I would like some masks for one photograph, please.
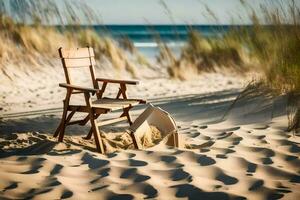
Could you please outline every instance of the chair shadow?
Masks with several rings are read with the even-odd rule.
[[[20,156],[20,158],[25,159],[29,156],[36,155],[42,155],[46,154],[51,155],[59,155],[63,156],[67,155],[74,154],[81,152],[81,150],[68,148],[64,149],[58,149],[54,148],[60,143],[58,142],[52,141],[47,139],[35,137],[35,143],[31,145],[24,147],[14,147],[7,149],[3,150],[2,148],[0,151],[0,158],[4,158],[12,156]]]
[[[60,117],[58,116],[51,115],[49,116],[45,115],[43,116],[39,116],[31,118],[25,118],[9,119],[4,121],[0,121],[0,133],[8,135],[9,134],[16,133],[37,132],[49,134],[53,134],[58,126],[60,122]],[[72,135],[78,135],[87,133],[89,129],[89,126],[80,126],[74,125],[76,126],[68,126],[66,129],[66,133],[72,133]]]

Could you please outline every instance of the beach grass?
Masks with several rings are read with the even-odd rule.
[[[200,73],[204,71],[215,71],[216,68],[224,67],[243,72],[250,70],[254,70],[259,72],[264,76],[262,80],[272,88],[281,93],[300,90],[300,9],[296,6],[293,0],[285,9],[270,9],[262,5],[260,11],[248,10],[253,26],[234,26],[220,37],[209,38],[203,36],[196,30],[191,29],[189,34],[187,43],[182,49],[180,57],[176,58],[170,51],[166,45],[161,45],[160,51],[159,61],[164,59],[169,68],[169,73],[171,77],[180,78],[177,74],[185,68],[180,68],[180,62],[183,62],[190,66],[194,66],[196,72]],[[264,13],[264,18],[258,18],[256,12]],[[278,7],[282,8],[284,6],[278,3]]]
[[[299,129],[300,125],[299,121],[300,99],[300,8],[296,6],[295,1],[290,1],[290,3],[286,6],[279,2],[276,9],[271,9],[262,5],[259,12],[264,13],[264,17],[260,19],[255,11],[250,9],[250,6],[244,5],[248,10],[253,25],[244,27],[239,26],[233,28],[220,37],[211,38],[203,37],[200,32],[191,29],[186,46],[182,49],[180,57],[176,58],[169,50],[167,46],[161,46],[160,55],[159,60],[164,60],[165,64],[168,68],[169,75],[174,78],[185,80],[190,78],[189,72],[198,74],[209,71],[210,72],[220,68],[232,70],[236,72],[242,72],[254,71],[260,73],[260,78],[253,84],[258,85],[262,84],[270,90],[275,96],[285,94],[289,96],[289,106],[293,117],[290,117],[290,122],[289,129]],[[254,87],[258,90],[262,87]]]
[[[27,63],[32,65],[39,64],[35,62],[41,58],[50,60],[57,57],[57,49],[60,47],[70,48],[75,47],[84,47],[89,46],[94,48],[96,59],[100,60],[103,58],[107,59],[117,70],[125,69],[129,69],[128,72],[134,75],[135,67],[133,63],[128,59],[125,52],[118,44],[118,43],[109,37],[100,35],[92,28],[80,28],[76,30],[66,29],[61,31],[54,27],[48,26],[44,26],[40,24],[30,25],[18,24],[6,16],[0,16],[1,23],[0,38],[0,58],[2,67],[7,63]],[[134,52],[133,53],[143,64],[148,61],[142,60],[141,56]]]
[[[43,59],[50,60],[57,57],[57,49],[61,47],[69,48],[76,47],[82,47],[89,46],[94,48],[96,59],[100,60],[103,58],[107,60],[118,70],[125,69],[135,77],[135,66],[123,50],[128,51],[129,50],[121,46],[118,42],[107,36],[100,35],[90,26],[81,27],[79,24],[83,21],[82,23],[91,24],[95,22],[98,17],[93,13],[91,8],[86,3],[80,3],[80,5],[71,5],[69,1],[64,3],[64,11],[51,1],[46,1],[42,4],[30,0],[25,4],[19,4],[17,3],[12,6],[15,11],[22,10],[26,10],[23,17],[19,14],[13,19],[8,15],[5,7],[0,7],[1,12],[0,17],[0,61],[1,68],[8,63],[12,63],[16,64],[20,63],[34,65],[40,65],[37,61]],[[51,25],[51,16],[55,16],[57,20],[60,19],[60,24],[66,23],[72,26],[60,26],[60,28]],[[148,62],[137,53],[137,51],[129,51],[140,63],[144,64]],[[51,11],[44,12],[45,7]],[[30,12],[33,8],[35,12]],[[28,19],[22,21],[23,18]],[[127,43],[128,46],[133,45]]]

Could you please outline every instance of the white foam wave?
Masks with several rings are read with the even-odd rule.
[[[154,42],[134,42],[134,46],[137,47],[145,47],[154,48],[158,47],[158,43]],[[184,45],[186,43],[184,42],[168,42],[166,43],[168,47],[180,47]]]

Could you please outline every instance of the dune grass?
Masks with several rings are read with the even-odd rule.
[[[252,14],[253,23],[254,25],[252,30],[247,32],[240,40],[247,45],[252,55],[253,56],[258,59],[260,69],[263,75],[261,82],[271,89],[276,94],[288,94],[288,113],[290,116],[289,130],[295,130],[300,128],[300,49],[300,8],[296,6],[295,1],[291,1],[285,9],[283,9],[283,5],[279,4],[279,9],[271,10],[263,5],[261,8],[264,15],[264,22],[259,21],[255,13]],[[269,24],[269,26],[264,26],[263,23]]]
[[[188,40],[185,46],[182,48],[180,57],[176,58],[168,48],[166,45],[161,46],[158,61],[162,63],[162,58],[167,56],[169,59],[163,63],[168,68],[169,76],[183,80],[189,79],[189,75],[185,72],[187,68],[194,73],[199,74],[202,72],[213,72],[221,68],[234,71],[239,73],[243,73],[248,71],[252,67],[254,67],[255,59],[251,58],[245,46],[238,41],[233,34],[233,31],[230,31],[222,37],[211,38],[207,38],[201,35],[201,33],[195,30],[190,30],[188,37]]]
[[[0,16],[1,23],[0,26],[0,62],[2,66],[9,62],[10,63],[27,63],[33,65],[38,63],[35,62],[41,58],[50,60],[57,57],[57,48],[62,47],[68,48],[75,47],[82,47],[89,46],[94,48],[96,59],[100,60],[104,58],[108,59],[115,68],[119,70],[123,68],[129,71],[133,75],[135,75],[135,66],[127,57],[124,51],[119,46],[117,42],[106,36],[101,36],[91,28],[78,28],[76,31],[67,29],[60,31],[57,28],[49,26],[44,26],[40,24],[28,26],[30,25],[17,24],[6,16]],[[138,54],[136,58],[139,58]]]
[[[196,72],[200,73],[203,71],[213,71],[217,68],[223,67],[232,68],[236,71],[244,72],[248,70],[255,70],[261,72],[264,76],[263,81],[271,87],[279,92],[284,93],[290,91],[300,91],[300,9],[295,5],[294,1],[290,1],[286,9],[279,9],[272,10],[262,5],[260,12],[265,14],[263,19],[257,17],[255,11],[249,10],[253,25],[245,27],[238,26],[233,28],[220,37],[210,38],[203,37],[200,33],[195,30],[191,30],[189,34],[186,46],[182,48],[181,56],[176,59],[166,45],[161,45],[161,52],[158,61],[164,61],[169,68],[169,72],[172,77],[184,79],[184,77],[177,77],[185,68],[180,69],[182,61],[188,65],[194,67]],[[284,5],[278,4],[280,8]]]
[[[167,46],[161,46],[161,51],[158,60],[164,64],[168,69],[169,75],[174,78],[178,78],[184,80],[190,78],[190,73],[194,73],[198,74],[207,71],[214,71],[217,69],[224,68],[238,72],[246,72],[250,70],[255,71],[260,73],[262,77],[258,82],[268,88],[274,95],[287,94],[289,98],[288,112],[291,115],[289,129],[300,129],[300,28],[300,9],[293,0],[286,4],[279,2],[274,10],[262,5],[259,12],[264,14],[263,18],[258,17],[255,11],[245,5],[252,20],[253,26],[243,27],[236,27],[225,33],[222,37],[210,38],[205,38],[198,32],[191,29],[186,46],[182,49],[181,56],[177,59],[168,48]]]
[[[52,2],[47,0],[41,4],[37,1],[27,0],[20,4],[14,0],[11,1],[11,8],[19,14],[12,19],[8,14],[6,8],[1,3],[0,8],[0,68],[5,66],[7,63],[20,64],[40,65],[36,62],[43,59],[50,61],[57,57],[57,49],[60,47],[70,48],[75,47],[82,47],[89,46],[94,48],[96,59],[100,60],[105,57],[118,71],[124,69],[134,76],[136,75],[135,66],[131,60],[129,59],[124,51],[118,43],[109,37],[100,35],[94,30],[92,26],[84,28],[80,26],[80,19],[87,24],[95,22],[97,17],[89,7],[83,3],[73,6],[71,2],[65,1],[62,9]],[[71,26],[62,27],[59,29],[55,26],[50,25],[52,16],[62,24],[66,23]],[[140,56],[130,51],[138,59],[142,60]],[[18,13],[18,11],[25,10],[24,13]]]

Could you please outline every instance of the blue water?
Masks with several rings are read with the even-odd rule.
[[[158,54],[157,39],[158,38],[169,46],[174,53],[178,55],[180,52],[180,48],[184,45],[188,38],[188,34],[190,30],[196,30],[200,32],[204,37],[220,37],[229,30],[234,27],[237,28],[241,26],[223,25],[194,25],[190,26],[184,25],[97,25],[92,27],[101,35],[107,35],[115,39],[115,40],[119,40],[125,37],[129,38],[133,43],[136,48],[142,53],[147,56],[153,58]]]
[[[228,25],[195,25],[191,26],[183,25],[104,25],[98,25],[94,27],[96,31],[102,34],[108,34],[115,38],[120,38],[126,36],[134,41],[140,41],[140,42],[153,40],[154,38],[158,36],[164,41],[183,41],[187,39],[188,32],[191,30],[196,30],[202,33],[202,35],[207,37],[221,35],[234,26]]]

